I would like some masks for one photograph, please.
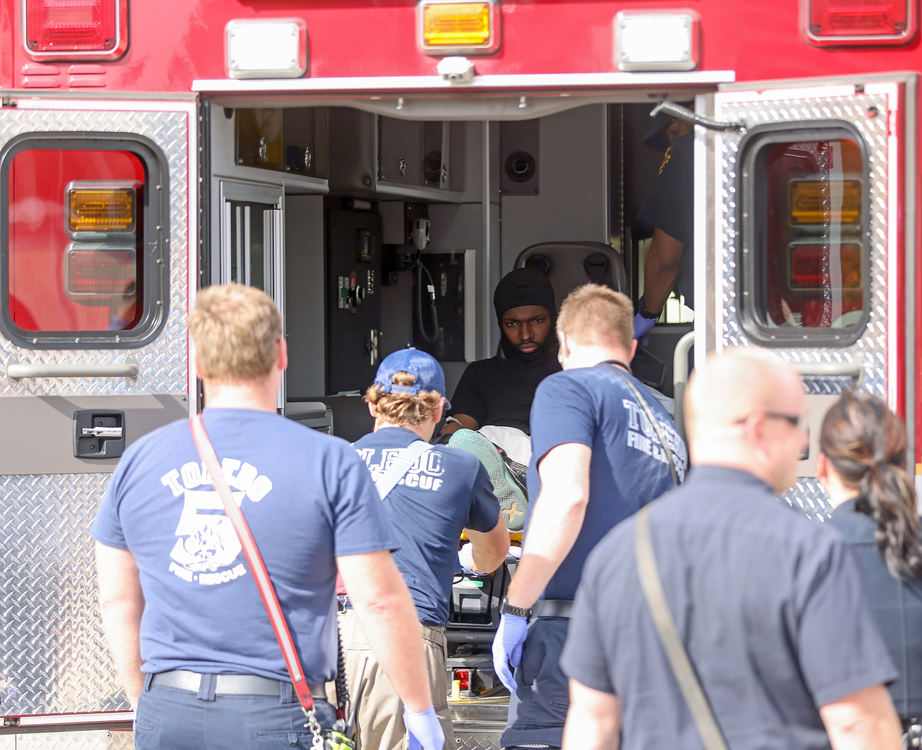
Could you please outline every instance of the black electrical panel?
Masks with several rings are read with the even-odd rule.
[[[327,231],[327,389],[330,394],[364,390],[372,383],[381,356],[380,347],[381,312],[380,291],[382,252],[380,216],[371,212],[333,209],[328,212]]]

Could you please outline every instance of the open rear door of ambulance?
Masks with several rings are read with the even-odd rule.
[[[770,349],[795,366],[803,375],[810,413],[810,452],[800,464],[800,480],[785,498],[809,516],[823,518],[829,506],[815,476],[818,435],[823,414],[833,400],[846,389],[857,386],[884,398],[913,428],[916,418],[914,287],[916,271],[911,251],[916,233],[914,212],[907,209],[915,155],[916,78],[892,76],[859,80],[806,81],[721,86],[717,94],[704,97],[706,113],[716,121],[739,126],[698,135],[698,164],[707,164],[696,182],[696,203],[708,218],[699,224],[696,247],[706,248],[696,270],[696,300],[707,300],[696,324],[695,357],[729,347],[753,345]]]
[[[197,181],[195,104],[191,97],[166,101],[24,97],[9,94],[0,113],[0,493],[0,619],[3,635],[0,639],[0,735],[124,725],[131,717],[101,633],[90,527],[119,456],[134,441],[162,424],[190,414],[190,379],[186,319],[195,266],[197,198],[189,192]]]

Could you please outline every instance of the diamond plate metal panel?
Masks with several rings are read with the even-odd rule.
[[[501,746],[500,741],[501,732],[492,733],[460,732],[456,730],[455,735],[456,747],[460,750],[500,750]]]
[[[22,734],[0,737],[0,750],[132,750],[135,746],[132,732],[81,731],[70,732],[39,734]]]
[[[0,476],[3,511],[0,515],[0,693],[0,715],[104,711],[130,708],[119,689],[116,673],[105,648],[103,632],[97,608],[93,542],[88,532],[110,475],[103,474]]]
[[[140,361],[140,372],[134,383],[120,378],[72,378],[24,379],[14,386],[5,378],[0,378],[0,395],[54,395],[58,396],[139,393],[173,393],[186,391],[188,371],[186,338],[188,217],[188,148],[190,132],[195,125],[184,111],[116,111],[4,109],[0,122],[0,149],[14,136],[30,132],[124,132],[141,134],[157,145],[166,157],[169,177],[170,265],[169,312],[165,328],[151,344],[142,348],[126,350],[30,350],[17,347],[0,335],[0,367],[15,355],[21,364],[58,364],[76,360],[118,365],[131,355]]]
[[[859,131],[865,140],[869,155],[870,291],[868,302],[870,317],[866,331],[854,345],[842,348],[782,348],[774,351],[785,360],[798,364],[861,362],[863,367],[863,388],[885,397],[887,382],[887,340],[888,264],[887,249],[888,173],[887,144],[890,103],[885,95],[861,93],[846,97],[818,97],[748,101],[716,101],[715,113],[718,120],[743,121],[750,127],[760,124],[823,119],[847,121]],[[754,343],[741,327],[737,302],[737,247],[740,228],[737,224],[738,200],[736,180],[741,135],[722,135],[719,140],[722,146],[716,170],[718,186],[715,204],[718,208],[716,234],[720,242],[716,264],[717,287],[707,302],[724,311],[718,337],[721,347],[746,346]],[[785,495],[785,500],[811,517],[824,519],[830,510],[823,492],[815,480],[801,480],[796,487]],[[808,394],[838,394],[854,382],[850,378],[807,376],[804,381]],[[873,118],[867,114],[873,107],[881,114]]]

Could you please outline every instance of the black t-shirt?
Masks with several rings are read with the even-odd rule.
[[[891,681],[897,675],[870,610],[856,561],[841,535],[783,505],[765,483],[745,471],[707,465],[692,469],[687,482],[652,505],[650,527],[657,564],[671,613],[729,747],[735,748],[797,748],[801,750],[828,750],[829,743],[818,708],[862,689]],[[561,666],[568,676],[593,689],[619,696],[623,721],[622,748],[701,747],[700,739],[652,622],[641,588],[634,558],[634,517],[614,528],[590,553],[577,595]]]
[[[693,309],[694,303],[693,267],[694,253],[694,215],[693,192],[694,144],[693,132],[671,142],[669,159],[637,213],[637,221],[652,231],[657,228],[685,245],[680,270],[675,283],[676,289],[685,296],[686,304]]]
[[[479,426],[490,425],[514,427],[530,434],[529,418],[531,406],[538,384],[548,375],[561,370],[555,354],[536,361],[527,363],[497,356],[471,363],[464,371],[454,393],[451,398],[452,414],[467,414],[476,420]]]

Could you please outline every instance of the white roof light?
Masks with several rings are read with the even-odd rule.
[[[304,75],[307,70],[307,29],[303,19],[281,19],[251,20],[238,19],[229,21],[225,30],[228,75],[232,78],[296,78]]]
[[[665,10],[656,12],[622,11],[616,14],[614,25],[614,62],[618,69],[626,71],[694,70],[698,64],[699,53],[700,21],[697,13],[692,10]]]

